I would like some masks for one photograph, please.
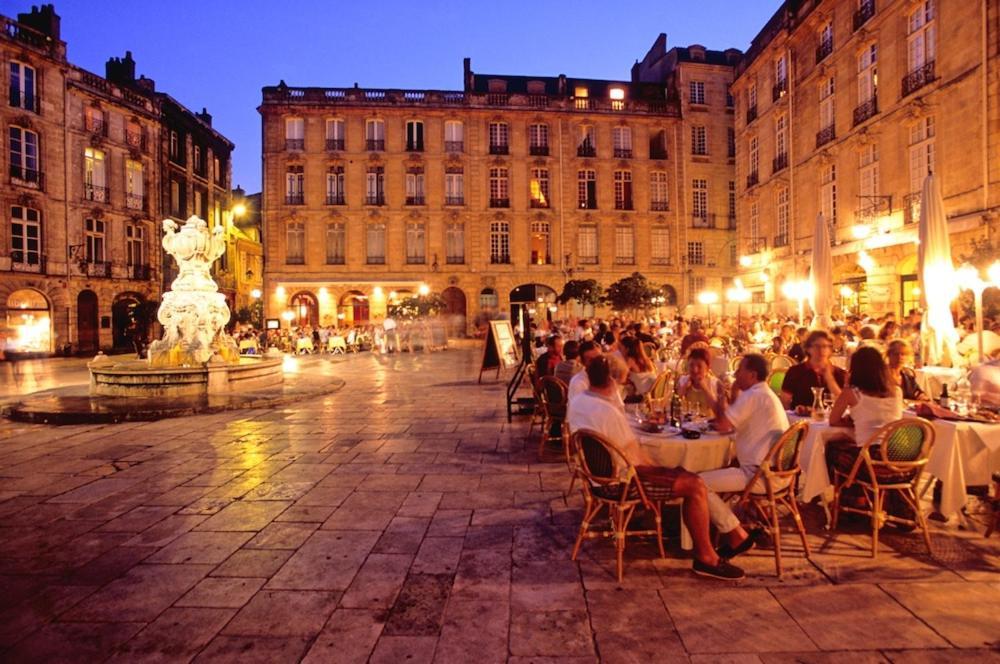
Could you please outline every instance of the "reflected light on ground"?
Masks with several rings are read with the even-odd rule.
[[[283,359],[282,368],[285,373],[297,373],[299,370],[299,361],[294,355],[286,354]]]

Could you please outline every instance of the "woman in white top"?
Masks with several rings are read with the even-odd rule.
[[[874,434],[882,427],[902,417],[903,403],[902,390],[892,381],[881,353],[875,348],[863,346],[852,355],[846,384],[850,389],[843,389],[830,411],[830,424],[834,426],[852,426],[854,430],[854,441],[844,440],[830,441],[826,448],[826,455],[829,466],[846,472],[850,470],[860,450],[870,442]],[[850,408],[850,415],[845,414]]]
[[[677,386],[677,392],[680,398],[687,402],[687,407],[696,413],[711,416],[712,412],[710,404],[719,400],[724,395],[720,380],[710,370],[711,355],[707,348],[693,348],[688,352],[687,363],[687,374],[680,377]],[[694,386],[702,383],[709,389],[712,395],[707,395],[703,390]],[[704,381],[698,379],[704,376]]]

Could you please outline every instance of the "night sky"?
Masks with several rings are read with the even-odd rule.
[[[166,0],[55,0],[70,61],[103,76],[106,58],[132,50],[138,73],[154,79],[158,87],[195,111],[207,106],[216,128],[236,144],[233,162],[233,183],[251,192],[260,190],[260,88],[283,79],[290,85],[386,87],[461,90],[463,57],[471,57],[473,71],[502,74],[559,75],[628,80],[631,64],[643,56],[660,32],[667,32],[668,46],[700,43],[712,49],[745,48],[779,5],[779,0],[661,0],[654,2],[612,0],[398,1],[387,2]],[[1,13],[11,16],[31,9],[28,0],[3,0]]]

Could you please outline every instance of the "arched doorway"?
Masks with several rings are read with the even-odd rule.
[[[52,353],[52,336],[51,309],[47,299],[38,291],[31,289],[22,289],[12,292],[7,299],[7,312],[8,346],[16,352],[25,353]]]
[[[511,314],[513,325],[519,326],[523,320],[526,325],[529,319],[536,321],[543,317],[551,322],[551,313],[549,306],[555,304],[557,294],[553,289],[545,285],[532,283],[519,285],[510,291]]]
[[[316,327],[318,324],[318,302],[316,296],[308,291],[301,291],[294,294],[290,301],[290,307],[294,315],[292,319],[292,324],[301,327],[309,326]]]
[[[862,315],[869,311],[869,301],[867,278],[867,273],[857,264],[852,263],[844,265],[834,273],[834,297],[844,315]]]
[[[452,286],[445,289],[441,294],[442,298],[445,302],[445,323],[448,336],[452,337],[459,336],[464,337],[466,330],[466,297],[463,291],[456,287]]]
[[[122,293],[117,295],[112,307],[112,316],[113,348],[118,349],[132,348],[133,335],[137,333],[136,323],[137,307],[141,304],[142,296],[134,293]]]
[[[676,289],[670,285],[666,284],[661,287],[664,303],[663,301],[664,306],[677,306],[678,302],[678,297]]]
[[[350,326],[366,324],[370,317],[370,312],[368,298],[361,291],[352,290],[344,294],[340,300],[338,318],[340,324],[346,326]]]
[[[77,331],[78,335],[77,348],[78,352],[85,353],[96,352],[99,348],[98,298],[97,294],[90,290],[83,290],[78,294],[77,303]]]

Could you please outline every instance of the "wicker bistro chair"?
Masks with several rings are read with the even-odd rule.
[[[546,444],[552,441],[562,442],[566,423],[568,387],[561,379],[551,376],[543,376],[539,384],[538,394],[540,399],[543,415],[538,455],[541,460]],[[553,432],[557,425],[559,433],[555,434]]]
[[[806,559],[810,558],[811,553],[803,523],[796,500],[798,481],[801,471],[799,463],[802,445],[808,433],[809,424],[806,420],[794,424],[782,434],[769,451],[763,463],[740,497],[738,503],[745,508],[753,508],[767,526],[773,540],[777,577],[783,576],[779,516],[779,508],[786,507],[791,514],[802,542]]]
[[[773,369],[769,375],[767,381],[768,385],[774,393],[780,396],[782,387],[787,371],[786,369]]]
[[[583,519],[573,549],[571,559],[576,560],[584,539],[613,538],[615,543],[617,579],[620,583],[623,578],[624,553],[627,536],[656,536],[661,558],[666,558],[663,545],[660,501],[647,493],[651,487],[644,487],[637,475],[635,467],[629,463],[615,445],[596,432],[588,429],[580,429],[570,436],[570,447],[576,459],[577,472],[580,478],[584,501]],[[628,526],[636,510],[640,507],[652,511],[655,517],[655,530],[629,530]],[[593,529],[592,524],[603,509],[607,509],[611,529]],[[616,466],[626,468],[624,476],[620,477],[614,472]]]
[[[918,418],[904,418],[883,426],[861,450],[848,473],[834,467],[834,498],[832,512],[832,527],[836,529],[840,512],[852,512],[869,516],[872,527],[872,558],[878,557],[879,530],[888,521],[921,528],[929,552],[933,555],[928,527],[917,497],[917,489],[935,439],[935,430],[928,421]],[[916,513],[913,519],[890,515],[884,509],[885,497],[893,491]],[[869,504],[869,508],[849,507],[841,504],[842,490],[856,484],[862,488]]]
[[[657,401],[662,401],[668,398],[672,394],[673,382],[673,373],[668,369],[659,374],[646,396],[647,404],[652,404]]]
[[[770,371],[782,370],[786,370],[796,364],[796,361],[792,358],[786,355],[773,355],[770,359]]]
[[[524,378],[529,384],[534,402],[534,407],[529,424],[529,429],[527,435],[527,439],[531,437],[535,424],[541,425],[544,420],[544,408],[538,388],[538,384],[536,377],[535,367],[533,363],[529,363],[526,370]]]

